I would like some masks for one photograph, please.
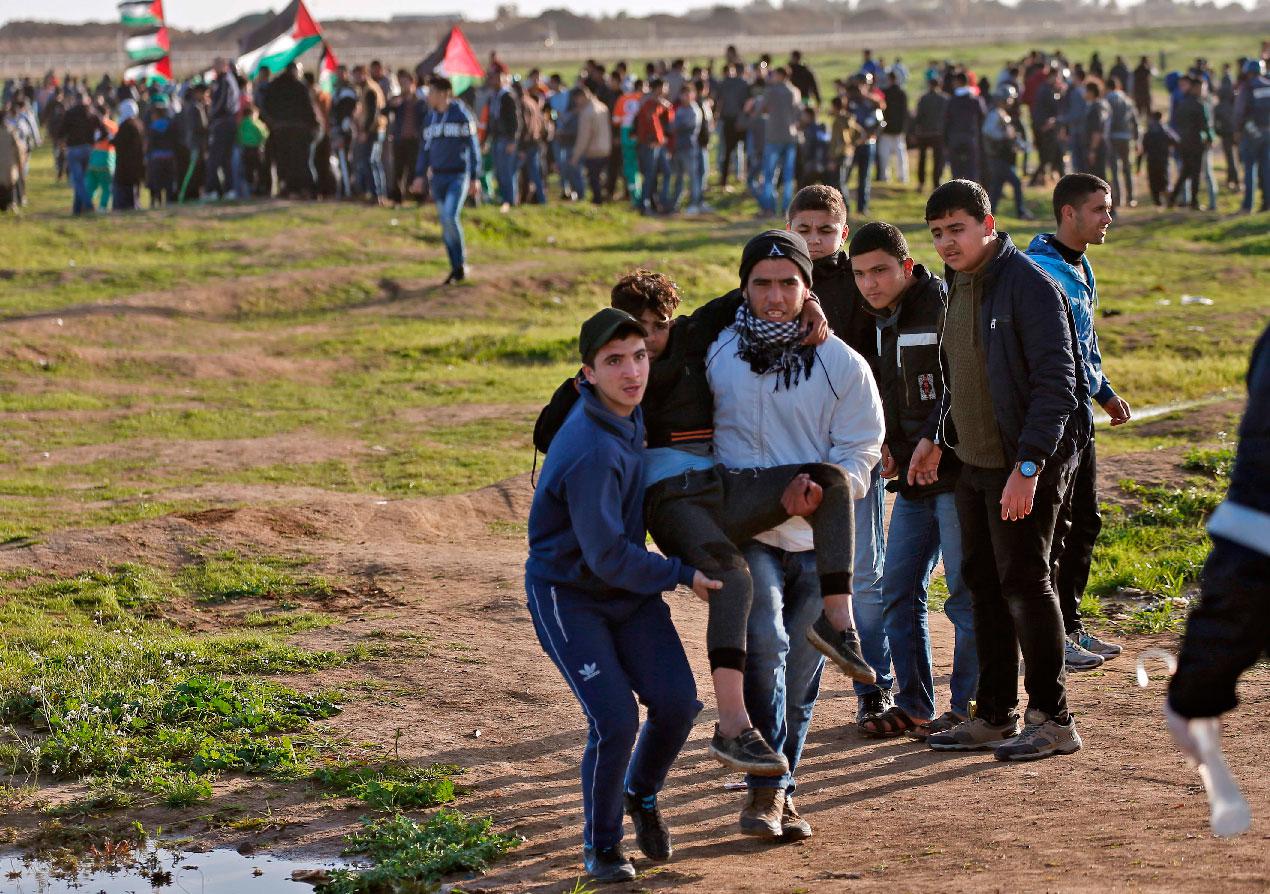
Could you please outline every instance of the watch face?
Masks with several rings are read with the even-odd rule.
[[[1029,478],[1034,477],[1037,473],[1037,467],[1035,463],[1030,461],[1025,461],[1020,464],[1019,469],[1022,475]]]

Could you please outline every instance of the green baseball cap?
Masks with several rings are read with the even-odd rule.
[[[584,364],[590,365],[599,349],[620,335],[627,334],[637,334],[642,337],[646,337],[647,333],[637,319],[624,311],[611,307],[605,307],[582,324],[578,341],[580,357]]]

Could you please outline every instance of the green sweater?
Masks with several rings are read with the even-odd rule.
[[[948,360],[951,398],[950,412],[956,429],[956,455],[964,463],[981,468],[1000,469],[1008,466],[996,420],[990,392],[984,348],[981,342],[979,320],[982,295],[983,277],[981,270],[975,274],[957,272],[953,279],[943,337],[944,350]]]

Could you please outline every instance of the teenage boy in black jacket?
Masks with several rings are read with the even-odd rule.
[[[836,187],[816,183],[799,190],[789,207],[787,227],[806,241],[812,261],[812,288],[834,333],[867,361],[877,379],[877,329],[858,291],[848,255],[843,246],[849,232],[845,199]],[[856,501],[853,584],[853,608],[864,656],[877,674],[877,682],[855,682],[854,687],[858,700],[857,723],[864,724],[892,707],[892,655],[883,624],[882,582],[884,541],[883,482],[876,469],[868,493]]]
[[[986,190],[972,181],[954,180],[933,191],[925,215],[936,249],[947,266],[951,289],[941,335],[941,361],[947,375],[939,415],[931,421],[909,464],[909,483],[934,484],[943,448],[953,448],[963,464],[955,495],[965,551],[961,568],[972,594],[979,667],[976,716],[927,740],[935,750],[994,750],[998,760],[1026,760],[1078,751],[1082,745],[1066,701],[1062,616],[1051,581],[1050,551],[1059,508],[1093,424],[1071,310],[1060,288],[1003,234],[997,234]],[[1026,668],[1024,683],[1029,699],[1023,731],[1018,733],[1018,654],[1021,648]]]
[[[948,298],[944,281],[913,261],[903,234],[891,224],[872,221],[855,233],[849,248],[856,285],[874,321],[879,353],[877,380],[887,422],[881,473],[896,494],[890,518],[882,580],[883,626],[891,650],[897,687],[894,707],[860,724],[864,735],[882,738],[908,734],[920,739],[949,729],[967,719],[978,676],[971,594],[962,576],[962,546],[954,490],[961,463],[952,451],[942,453],[935,483],[911,485],[907,479],[909,461],[942,398],[944,387],[937,338]],[[956,629],[949,709],[934,721],[935,693],[927,614],[927,586],[942,552],[949,597],[943,609]]]

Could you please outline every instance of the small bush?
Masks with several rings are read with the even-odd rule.
[[[434,807],[454,801],[456,793],[453,776],[459,772],[457,765],[433,764],[426,767],[413,767],[402,764],[391,763],[378,765],[366,765],[340,764],[319,768],[312,773],[313,780],[336,794],[355,797],[376,810],[396,811]]]
[[[519,844],[521,839],[492,832],[492,819],[469,817],[457,811],[440,809],[424,825],[401,815],[371,821],[363,819],[364,829],[349,836],[347,852],[365,854],[378,864],[367,870],[335,870],[330,882],[324,886],[324,894],[369,894],[373,892],[429,890],[446,874],[457,872],[481,872],[496,859]]]

